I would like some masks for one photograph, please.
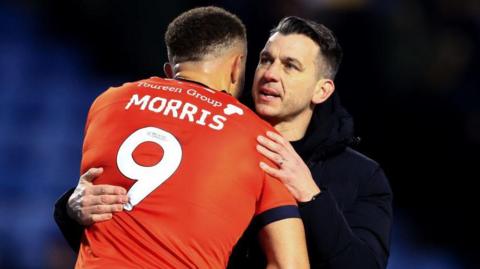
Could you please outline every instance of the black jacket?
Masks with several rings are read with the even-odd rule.
[[[392,211],[392,192],[384,172],[376,162],[347,146],[357,142],[353,135],[353,119],[340,104],[338,95],[334,94],[327,102],[317,108],[306,135],[302,140],[293,144],[295,148],[310,168],[315,181],[322,191],[321,195],[315,200],[300,207],[300,212],[305,226],[310,260],[312,268],[340,268],[344,269],[353,268],[386,268],[390,245],[390,237],[393,218]]]
[[[389,254],[390,236],[392,221],[392,193],[387,179],[377,163],[349,147],[355,140],[353,133],[353,121],[351,117],[340,104],[338,95],[334,94],[328,101],[317,107],[304,139],[291,143],[309,167],[316,182],[322,191],[321,195],[314,201],[300,205],[300,211],[305,227],[311,268],[347,269],[352,268],[385,268]],[[262,268],[264,261],[255,239],[257,228],[250,227],[236,246],[231,256],[228,268]],[[60,229],[71,247],[78,252],[83,228],[68,217],[66,213],[67,199],[74,190],[70,190],[56,202],[54,217]]]
[[[377,163],[349,147],[358,141],[353,135],[353,119],[340,104],[338,95],[334,94],[327,102],[316,107],[312,120],[303,139],[291,143],[295,149],[309,167],[315,181],[321,190],[320,196],[313,201],[300,205],[300,211],[305,228],[311,268],[340,269],[359,268],[363,269],[378,268],[386,268],[389,251],[392,222],[392,193],[387,179],[380,167]],[[231,257],[228,269],[245,268],[265,268],[265,263],[256,239],[257,229],[251,226],[237,245]]]

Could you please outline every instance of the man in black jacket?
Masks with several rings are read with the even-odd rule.
[[[348,147],[356,141],[353,134],[353,119],[341,105],[333,81],[342,57],[342,51],[333,33],[323,25],[296,17],[289,17],[282,20],[276,28],[272,30],[270,38],[261,53],[252,91],[257,113],[272,124],[283,135],[267,134],[258,138],[258,151],[277,163],[279,167],[270,167],[265,164],[259,164],[266,172],[280,179],[292,193],[300,204],[300,211],[306,232],[311,268],[386,268],[389,251],[392,220],[392,193],[387,179],[377,163]],[[74,196],[70,190],[57,202],[55,216],[57,222],[72,247],[76,250],[81,235],[82,227],[73,221],[71,216],[84,225],[96,221],[110,218],[116,208],[121,208],[122,195],[115,195],[119,190],[92,186],[90,182],[93,176],[81,177]],[[229,268],[261,268],[264,263],[260,250],[255,246],[256,230],[253,224],[239,242],[230,259]]]
[[[286,17],[271,32],[270,38],[261,53],[252,89],[256,112],[270,123],[281,133],[283,137],[272,133],[258,138],[258,151],[277,163],[279,167],[270,167],[265,164],[259,164],[266,172],[282,180],[300,204],[300,213],[305,226],[311,268],[386,268],[389,253],[390,235],[392,220],[392,193],[387,180],[379,164],[348,147],[355,142],[352,118],[341,105],[333,81],[342,57],[342,51],[333,33],[323,25],[296,17]],[[256,232],[253,226],[242,239],[231,258],[230,264],[236,268],[255,268],[262,259],[258,248],[251,249],[255,241],[251,239]]]

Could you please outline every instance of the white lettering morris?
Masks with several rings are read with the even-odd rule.
[[[211,124],[213,123],[209,124],[208,123],[208,127],[213,128],[211,129],[219,130],[223,129],[224,125],[224,123],[227,119],[227,118],[221,115],[214,115],[212,119],[216,124],[217,125]]]
[[[206,125],[205,120],[207,116],[211,114],[211,112],[203,109],[201,110],[202,114],[200,118],[201,119],[199,119],[195,122],[200,125]]]
[[[195,105],[187,102],[183,102],[180,100],[163,98],[161,97],[151,97],[150,95],[140,96],[137,94],[133,94],[125,107],[125,110],[133,109],[136,108],[140,110],[147,110],[154,113],[194,123],[201,126],[205,126],[214,130],[222,130],[228,118],[223,115],[214,114],[210,111],[202,108],[201,109]]]
[[[180,115],[179,119],[183,119],[182,120],[186,117],[184,116],[188,116],[188,120],[191,122],[195,121],[194,120],[194,115],[198,110],[198,108],[194,105],[189,103],[185,103],[185,104]]]
[[[150,97],[149,95],[146,95],[140,99],[139,100],[139,96],[137,94],[133,94],[128,104],[126,105],[125,110],[128,110],[132,104],[136,106],[140,106],[141,104],[141,110],[144,110],[149,101]]]
[[[178,118],[178,109],[182,106],[182,102],[178,100],[173,99],[169,101],[165,110],[164,111],[163,115],[168,116],[169,113],[171,112],[171,113],[174,118]]]
[[[163,110],[166,104],[166,99],[158,97],[154,97],[149,103],[148,110],[159,113],[160,112]],[[158,101],[159,103],[159,104],[156,108],[155,105]]]

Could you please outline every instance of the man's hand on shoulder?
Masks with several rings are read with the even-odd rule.
[[[89,225],[96,222],[108,220],[112,218],[114,212],[119,212],[123,210],[123,205],[128,201],[128,197],[124,188],[118,186],[106,185],[95,185],[91,182],[103,173],[103,168],[91,168],[84,174],[80,178],[76,188],[68,200],[67,209],[68,215],[77,222],[82,225]]]
[[[313,200],[320,193],[320,189],[316,184],[307,165],[306,165],[290,143],[280,135],[273,132],[267,132],[266,136],[257,136],[257,151],[270,160],[278,165],[276,167],[272,167],[263,162],[260,162],[260,166],[265,172],[281,181],[295,198],[299,202],[308,202]]]

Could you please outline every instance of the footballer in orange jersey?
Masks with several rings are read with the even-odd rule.
[[[97,98],[90,109],[86,125],[81,168],[82,173],[92,167],[104,167],[104,172],[94,183],[122,186],[128,190],[129,203],[109,221],[96,223],[85,229],[76,268],[225,268],[232,248],[252,220],[263,226],[271,222],[287,218],[298,217],[296,203],[282,183],[269,176],[258,167],[259,161],[269,162],[255,150],[257,135],[275,130],[229,94],[213,90],[194,82],[153,77],[116,88],[111,88]]]

